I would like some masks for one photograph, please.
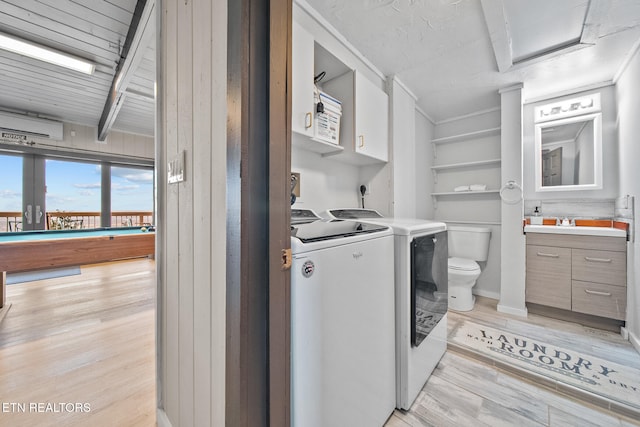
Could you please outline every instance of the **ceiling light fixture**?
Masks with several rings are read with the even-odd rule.
[[[95,65],[89,62],[55,50],[16,38],[0,32],[0,48],[9,51],[32,58],[43,61],[87,74],[92,75],[95,69]]]

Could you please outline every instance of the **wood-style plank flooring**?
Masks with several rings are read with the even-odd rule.
[[[385,427],[509,426],[594,427],[627,427],[640,425],[640,420],[634,420],[560,394],[525,378],[454,352],[449,348],[409,411],[396,410]],[[525,319],[496,312],[496,301],[478,297],[474,311],[463,313],[449,312],[449,329],[454,328],[457,323],[467,319],[524,335],[541,334],[545,341],[567,348],[585,351],[601,358],[630,366],[640,367],[640,356],[620,335],[550,318],[531,314]]]
[[[82,275],[70,276],[7,286],[7,298],[12,305],[0,327],[0,426],[25,427],[48,426],[155,426],[155,268],[153,260],[139,259],[81,267]]]
[[[0,426],[118,426],[155,426],[155,266],[153,260],[141,259],[83,267],[81,275],[39,281],[8,286],[8,300],[13,304],[0,326],[0,404]],[[633,421],[564,396],[517,376],[448,350],[409,412],[395,410],[386,427],[546,426],[627,427],[640,425]],[[640,359],[619,336],[568,323],[532,315],[527,320],[497,313],[494,301],[479,298],[474,311],[465,314],[450,312],[449,321],[451,325],[469,316],[474,320],[524,333],[536,325],[548,328],[545,338],[557,337],[566,346],[585,346],[606,358],[608,354],[619,363],[640,363]],[[29,403],[86,403],[90,405],[89,413],[29,413]],[[7,404],[26,404],[26,413],[21,413]],[[583,339],[567,338],[567,334],[582,334]]]

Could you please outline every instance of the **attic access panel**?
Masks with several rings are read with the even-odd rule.
[[[564,0],[560,3],[556,0],[538,0],[534,2],[526,0],[511,0],[502,2],[506,20],[509,26],[512,44],[512,60],[514,64],[545,55],[560,49],[580,43],[589,5],[589,0]]]

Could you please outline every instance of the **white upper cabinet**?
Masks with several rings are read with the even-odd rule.
[[[355,151],[368,156],[385,162],[388,161],[388,112],[389,104],[388,95],[366,78],[356,71],[355,76]]]
[[[295,146],[327,156],[332,156],[335,160],[358,165],[381,163],[388,162],[388,116],[389,106],[388,95],[380,88],[316,41],[311,33],[294,21],[293,26],[292,55],[292,142]],[[339,120],[339,137],[334,139],[322,134],[318,125],[321,121],[326,127],[326,115],[317,114],[314,93],[316,89],[341,103],[342,113]],[[314,84],[314,78],[324,72],[324,77]]]
[[[356,70],[326,82],[324,86],[333,93],[340,93],[342,104],[341,144],[345,150],[337,160],[360,165],[388,162],[389,137],[388,132],[388,116],[389,106],[388,95]]]
[[[313,124],[314,108],[314,41],[313,36],[294,21],[293,26],[292,55],[292,129],[293,131],[311,138],[314,134]]]

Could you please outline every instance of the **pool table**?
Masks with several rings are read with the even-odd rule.
[[[74,266],[152,255],[155,253],[155,232],[143,232],[140,227],[124,227],[122,228],[104,228],[77,230],[32,231],[12,233],[0,233],[0,309],[5,305],[6,273]]]

